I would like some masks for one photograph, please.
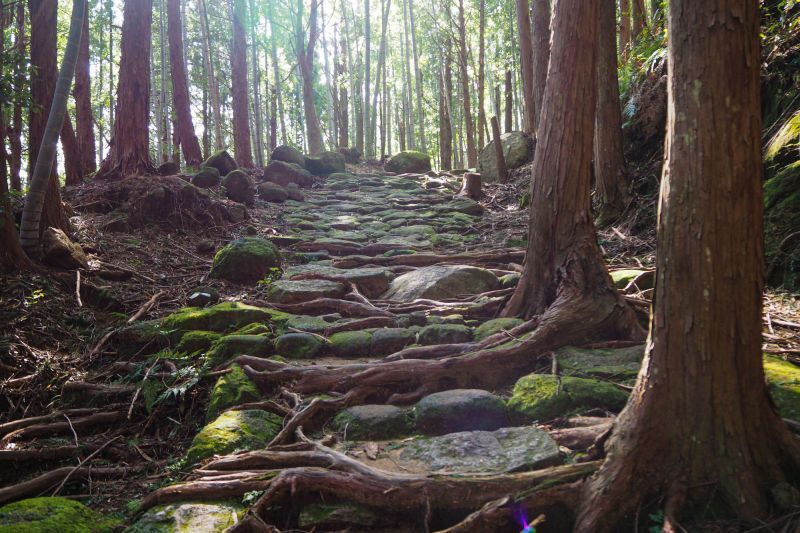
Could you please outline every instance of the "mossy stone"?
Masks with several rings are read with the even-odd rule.
[[[370,355],[373,332],[368,330],[361,330],[357,331],[348,331],[335,333],[328,338],[333,354],[339,357],[353,357],[366,356]]]
[[[309,359],[318,355],[325,348],[325,342],[317,335],[309,333],[293,333],[295,332],[282,335],[275,340],[275,349],[277,353],[289,359]]]
[[[206,416],[206,420],[214,420],[224,409],[245,403],[258,400],[260,396],[259,392],[255,385],[250,380],[238,364],[235,364],[230,367],[230,371],[226,374],[220,377],[212,390]]]
[[[277,248],[269,241],[260,237],[251,236],[242,238],[231,242],[218,251],[214,258],[210,273],[210,277],[223,279],[238,283],[253,284],[265,278],[272,268],[280,268],[281,262],[281,255]]]
[[[510,330],[524,323],[524,320],[517,318],[496,318],[488,321],[480,325],[475,331],[475,340],[479,341],[503,330]]]
[[[238,165],[226,150],[221,150],[211,155],[202,165],[206,167],[212,167],[218,170],[220,175],[224,176],[237,169]]]
[[[611,384],[599,380],[565,376],[558,377],[553,375],[530,374],[518,380],[514,387],[512,396],[508,403],[510,409],[523,417],[534,420],[549,420],[557,417],[584,412],[593,408],[598,408],[616,412],[622,409],[627,401],[628,393]]]
[[[370,355],[377,356],[382,356],[391,354],[399,351],[412,344],[416,341],[416,333],[406,328],[384,328],[375,330],[372,336],[370,350]]]
[[[305,167],[311,174],[319,176],[327,176],[336,173],[346,171],[345,160],[343,155],[337,152],[328,151],[322,153],[317,156],[307,156],[305,159]]]
[[[282,323],[287,321],[291,315],[274,310],[252,306],[236,302],[225,302],[206,308],[184,308],[164,318],[161,323],[161,327],[166,330],[179,331],[202,330],[206,331],[223,332],[231,331],[253,323]]]
[[[178,344],[175,349],[176,353],[191,354],[207,351],[215,342],[221,338],[221,334],[215,332],[199,331],[189,331],[183,334]]]
[[[278,184],[270,182],[262,182],[256,187],[260,198],[266,202],[279,203],[283,203],[289,199],[289,194],[287,189]]]
[[[302,167],[305,163],[305,158],[301,151],[289,145],[279,145],[271,152],[270,159],[273,160],[289,163],[293,163]]]
[[[219,365],[231,359],[240,355],[248,355],[258,357],[268,356],[274,353],[274,347],[272,342],[268,337],[261,335],[227,335],[216,341],[208,352],[206,357],[212,365]]]
[[[633,383],[638,374],[644,354],[644,344],[630,347],[615,349],[608,348],[594,349],[588,349],[568,346],[560,348],[556,352],[557,361],[564,374],[581,377],[609,379],[618,382]]]
[[[245,326],[233,332],[233,334],[240,335],[270,335],[273,331],[268,325],[259,323],[253,323]]]
[[[384,440],[401,437],[411,434],[414,428],[413,416],[410,410],[394,406],[378,404],[379,405],[365,405],[350,407],[337,414],[333,421],[333,425],[336,430],[345,434],[346,440]]]
[[[423,173],[431,170],[431,159],[429,155],[418,151],[402,151],[391,157],[386,163],[384,167],[386,171],[400,174],[405,173]]]
[[[119,521],[102,515],[79,502],[70,499],[58,497],[39,497],[22,500],[0,507],[0,533],[28,532],[33,533],[100,533],[114,531],[119,525]]]
[[[778,357],[770,356],[764,356],[764,369],[770,393],[777,407],[779,413],[782,417],[800,421],[800,368],[793,364]]]
[[[484,430],[494,430],[508,425],[509,419],[506,405],[502,398],[484,390],[476,389],[455,389],[431,394],[421,399],[414,407],[417,429],[427,435],[437,435],[461,431]]]
[[[219,184],[221,177],[219,170],[214,167],[209,166],[203,167],[192,177],[191,182],[194,185],[201,188],[209,188],[217,186]]]
[[[237,451],[246,451],[263,448],[278,434],[282,427],[282,420],[280,416],[261,410],[244,410],[242,411],[228,411],[222,414],[212,422],[206,425],[194,438],[186,456],[187,461],[192,464],[215,455],[222,455]]]
[[[230,502],[181,502],[177,503],[156,506],[145,512],[125,533],[175,533],[198,532],[214,532],[223,531],[236,524],[238,520],[245,513],[242,504]]]
[[[499,277],[501,288],[509,288],[516,287],[521,277],[519,274],[514,273],[508,274]]]
[[[423,346],[441,344],[456,344],[468,342],[472,340],[473,336],[472,330],[467,326],[455,324],[434,324],[423,327],[418,336],[418,343]]]

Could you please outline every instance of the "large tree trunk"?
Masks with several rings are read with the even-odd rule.
[[[11,126],[8,131],[8,136],[10,148],[10,158],[9,165],[11,190],[22,191],[21,180],[22,154],[22,119],[23,99],[25,80],[24,63],[20,61],[15,64],[13,69],[14,79],[14,93]],[[25,11],[23,2],[18,2],[15,11],[15,48],[20,57],[25,57],[26,51],[25,24]]]
[[[26,244],[24,238],[22,244],[31,256],[38,243],[38,237],[46,227],[55,227],[69,233],[71,228],[62,204],[55,160],[55,147],[51,165],[46,169],[49,177],[42,183],[33,188],[33,176],[46,131],[52,103],[54,99],[56,82],[56,34],[57,4],[46,0],[28,0],[31,26],[30,57],[31,61],[30,86],[32,104],[30,108],[28,145],[29,165],[28,195],[25,204],[32,203],[30,216],[36,218],[37,225],[28,227],[31,233]],[[54,144],[61,129],[61,122],[55,126]],[[35,227],[36,235],[32,235]]]
[[[349,108],[347,72],[348,58],[346,39],[342,35],[341,42],[341,48],[337,57],[337,61],[335,69],[337,73],[338,99],[339,105],[338,126],[338,146],[342,148],[349,146],[349,117],[348,108]]]
[[[224,146],[221,128],[222,119],[220,106],[219,87],[216,77],[212,55],[207,8],[205,0],[199,0],[199,4],[201,12],[199,16],[202,36],[203,40],[203,50],[205,62],[205,72],[207,77],[211,102],[212,111],[214,119],[214,144],[215,150],[221,150]]]
[[[508,69],[505,74],[505,80],[504,91],[505,103],[504,124],[505,132],[509,132],[513,131],[513,92],[512,71]]]
[[[202,161],[202,156],[198,139],[195,133],[190,107],[190,97],[188,88],[187,75],[184,61],[182,31],[183,24],[180,9],[180,0],[168,0],[167,11],[168,33],[173,101],[176,119],[175,135],[182,148],[186,166],[198,166]]]
[[[632,6],[632,40],[635,42],[645,27],[646,19],[644,0],[631,0]]]
[[[623,57],[626,57],[631,43],[631,17],[630,4],[631,0],[619,0],[620,21],[619,32],[619,48]]]
[[[80,150],[76,133],[72,125],[71,118],[66,112],[60,132],[60,138],[64,157],[65,177],[65,185],[72,186],[79,184],[83,180],[84,174],[82,163]]]
[[[472,168],[477,167],[477,151],[475,143],[474,126],[474,122],[472,116],[469,81],[468,70],[468,54],[466,36],[466,28],[464,4],[463,0],[459,0],[458,10],[459,54],[459,61],[462,92],[462,98],[467,150],[467,167]]]
[[[477,86],[478,122],[477,126],[478,132],[478,150],[484,148],[484,132],[488,138],[488,128],[485,110],[485,36],[486,17],[485,14],[486,9],[485,0],[479,0],[479,34],[478,75]]]
[[[81,166],[84,174],[93,173],[97,167],[93,117],[91,103],[90,66],[89,41],[90,42],[88,9],[88,0],[84,0],[87,4],[85,8],[87,15],[84,20],[81,41],[78,54],[78,63],[76,69],[73,96],[75,100],[76,116],[77,143],[80,156]]]
[[[542,107],[550,57],[550,27],[551,17],[550,0],[533,0],[532,12],[533,50],[532,54],[533,60],[532,88],[534,111],[534,126],[533,131],[537,133],[538,125],[541,119]]]
[[[308,149],[311,154],[318,154],[324,151],[324,147],[321,129],[316,109],[313,82],[313,67],[314,49],[319,33],[317,22],[318,0],[312,0],[310,8],[308,30],[309,34],[307,44],[305,40],[305,35],[302,29],[302,22],[296,30],[297,57],[302,79],[302,95],[307,136]],[[298,13],[302,13],[302,9],[298,9]]]
[[[600,11],[598,45],[598,76],[597,109],[594,143],[594,158],[595,188],[599,205],[597,224],[603,227],[615,222],[623,212],[629,200],[629,188],[630,182],[624,158],[621,113],[618,79],[616,39],[616,2],[611,0],[601,2]]]
[[[665,531],[676,531],[681,507],[707,508],[713,504],[716,517],[726,504],[730,513],[751,520],[766,518],[775,505],[770,491],[784,481],[796,482],[800,473],[800,446],[775,411],[766,390],[761,351],[763,267],[761,124],[759,85],[759,4],[751,0],[721,0],[714,3],[672,0],[670,6],[668,135],[659,213],[656,293],[648,348],[639,378],[627,406],[614,425],[605,465],[590,483],[577,531],[618,531],[620,522],[639,513],[640,507],[656,501],[665,501]]]
[[[533,132],[533,126],[535,123],[535,110],[533,92],[534,79],[533,72],[533,51],[532,32],[530,14],[528,0],[516,0],[516,10],[518,26],[523,92],[523,106],[524,110],[523,131],[529,133]],[[534,0],[535,3],[542,0]]]
[[[116,103],[116,111],[110,149],[98,172],[98,177],[113,177],[152,173],[155,169],[150,158],[149,148],[150,62],[152,11],[152,0],[125,0],[121,45],[121,53]]]
[[[233,130],[235,158],[240,166],[251,169],[254,165],[252,157],[250,123],[248,100],[247,46],[244,24],[247,18],[246,7],[243,0],[230,0],[230,8],[232,16],[232,26],[231,75],[233,119]]]

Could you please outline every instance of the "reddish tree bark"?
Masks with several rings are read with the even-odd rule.
[[[65,176],[65,185],[72,186],[82,183],[84,175],[82,157],[75,131],[68,113],[66,114],[60,133],[60,139],[64,156]]]
[[[620,21],[619,34],[619,48],[624,58],[626,56],[631,43],[631,17],[630,4],[631,0],[619,0]]]
[[[77,148],[80,158],[82,174],[87,174],[96,171],[97,166],[96,159],[96,151],[91,101],[90,68],[89,42],[90,38],[88,19],[88,15],[86,16],[84,22],[73,89],[76,111]],[[88,0],[86,0],[87,10],[88,14]]]
[[[175,113],[175,128],[174,135],[176,142],[180,143],[187,166],[198,166],[203,161],[199,142],[195,132],[190,107],[190,98],[183,52],[182,23],[180,8],[180,0],[168,0],[167,8],[168,34],[171,74],[173,102]]]
[[[766,389],[761,350],[763,268],[761,123],[759,72],[759,3],[751,0],[722,0],[712,3],[689,0],[671,0],[669,8],[669,108],[666,156],[659,209],[657,277],[650,337],[643,367],[628,404],[615,423],[604,465],[587,487],[587,496],[576,531],[620,531],[620,523],[635,516],[651,502],[665,502],[665,531],[676,531],[682,508],[708,509],[713,504],[715,518],[724,510],[749,520],[765,519],[778,503],[770,492],[782,482],[797,482],[800,471],[800,445],[775,411]]]
[[[643,30],[646,24],[646,18],[644,0],[630,0],[632,5],[632,40],[635,42]]]
[[[10,148],[10,180],[11,188],[16,191],[21,191],[22,143],[22,123],[23,93],[25,81],[23,62],[19,61],[14,67],[14,101],[11,126],[8,131],[8,136]],[[15,46],[20,57],[24,57],[26,52],[25,17],[25,10],[23,2],[18,2],[15,11],[15,21],[16,41]]]
[[[472,115],[468,69],[468,53],[466,35],[465,10],[463,0],[459,0],[458,9],[459,64],[460,77],[462,92],[463,115],[464,119],[467,150],[467,167],[474,168],[477,164],[477,151],[475,143],[474,126]]]
[[[231,0],[230,6],[232,15],[233,27],[231,58],[233,125],[234,147],[235,157],[239,165],[246,168],[253,168],[253,164],[248,99],[248,92],[249,88],[247,66],[247,45],[244,24],[246,17],[246,8],[243,0]]]
[[[54,94],[56,74],[57,55],[56,44],[57,3],[47,0],[28,0],[31,23],[30,57],[31,61],[31,95],[32,103],[29,121],[29,175],[33,168],[38,155]],[[62,204],[58,177],[54,163],[45,197],[41,220],[40,232],[49,227],[55,227],[61,229],[67,233],[71,233],[71,227]]]
[[[153,173],[155,169],[150,157],[149,146],[150,67],[151,30],[152,18],[152,0],[126,0],[124,6],[124,16],[121,41],[121,52],[116,104],[115,118],[109,151],[98,172],[98,177],[114,177]]]
[[[308,148],[311,154],[321,153],[324,149],[322,134],[316,109],[313,85],[313,67],[314,49],[319,33],[317,22],[318,0],[312,0],[309,15],[308,42],[305,41],[305,34],[302,30],[302,22],[299,23],[299,27],[295,29],[297,57],[302,79],[302,93]],[[302,13],[302,6],[298,2],[298,13]]]
[[[535,110],[533,92],[534,79],[533,68],[533,53],[532,30],[528,0],[516,0],[516,11],[518,26],[521,66],[521,71],[523,90],[523,111],[524,109],[523,131],[530,133],[533,132],[533,126],[535,123]],[[535,3],[540,0],[534,0]]]
[[[533,0],[532,11],[533,51],[533,77],[534,133],[537,130],[541,115],[542,104],[547,76],[550,57],[550,23],[551,17],[550,0]]]

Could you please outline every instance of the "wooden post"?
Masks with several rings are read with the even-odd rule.
[[[505,183],[507,180],[507,170],[504,158],[499,123],[497,116],[493,116],[491,122],[496,158],[498,182]]]
[[[470,172],[466,172],[463,177],[462,183],[462,187],[457,196],[464,197],[468,197],[474,200],[478,200],[482,195],[481,174]]]

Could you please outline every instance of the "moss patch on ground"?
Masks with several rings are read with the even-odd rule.
[[[282,419],[277,415],[260,410],[244,410],[242,411],[227,411],[203,428],[194,438],[186,456],[187,463],[193,464],[215,455],[222,455],[237,451],[258,449],[266,446],[278,433],[282,427]]]
[[[19,501],[0,507],[0,533],[20,533],[24,532],[35,533],[100,533],[113,531],[119,524],[118,520],[106,517],[76,501],[59,497],[38,497]]]
[[[794,364],[777,357],[766,355],[764,359],[764,369],[769,391],[782,417],[800,421],[800,368]]]
[[[628,394],[613,384],[597,380],[565,376],[558,377],[553,375],[531,374],[517,381],[511,398],[508,403],[509,408],[519,415],[534,420],[548,420],[562,416],[579,413],[594,408],[600,408],[615,412],[621,410],[627,401]]]
[[[255,323],[272,323],[283,324],[292,316],[276,310],[257,307],[235,302],[225,302],[206,308],[194,308],[190,307],[184,308],[162,319],[161,325],[165,330],[182,331],[200,330],[218,332],[228,332]]]
[[[244,403],[258,400],[260,396],[259,392],[255,385],[251,382],[239,365],[235,364],[230,367],[230,372],[220,377],[212,390],[209,405],[207,411],[206,420],[214,420],[220,413],[224,409]]]

